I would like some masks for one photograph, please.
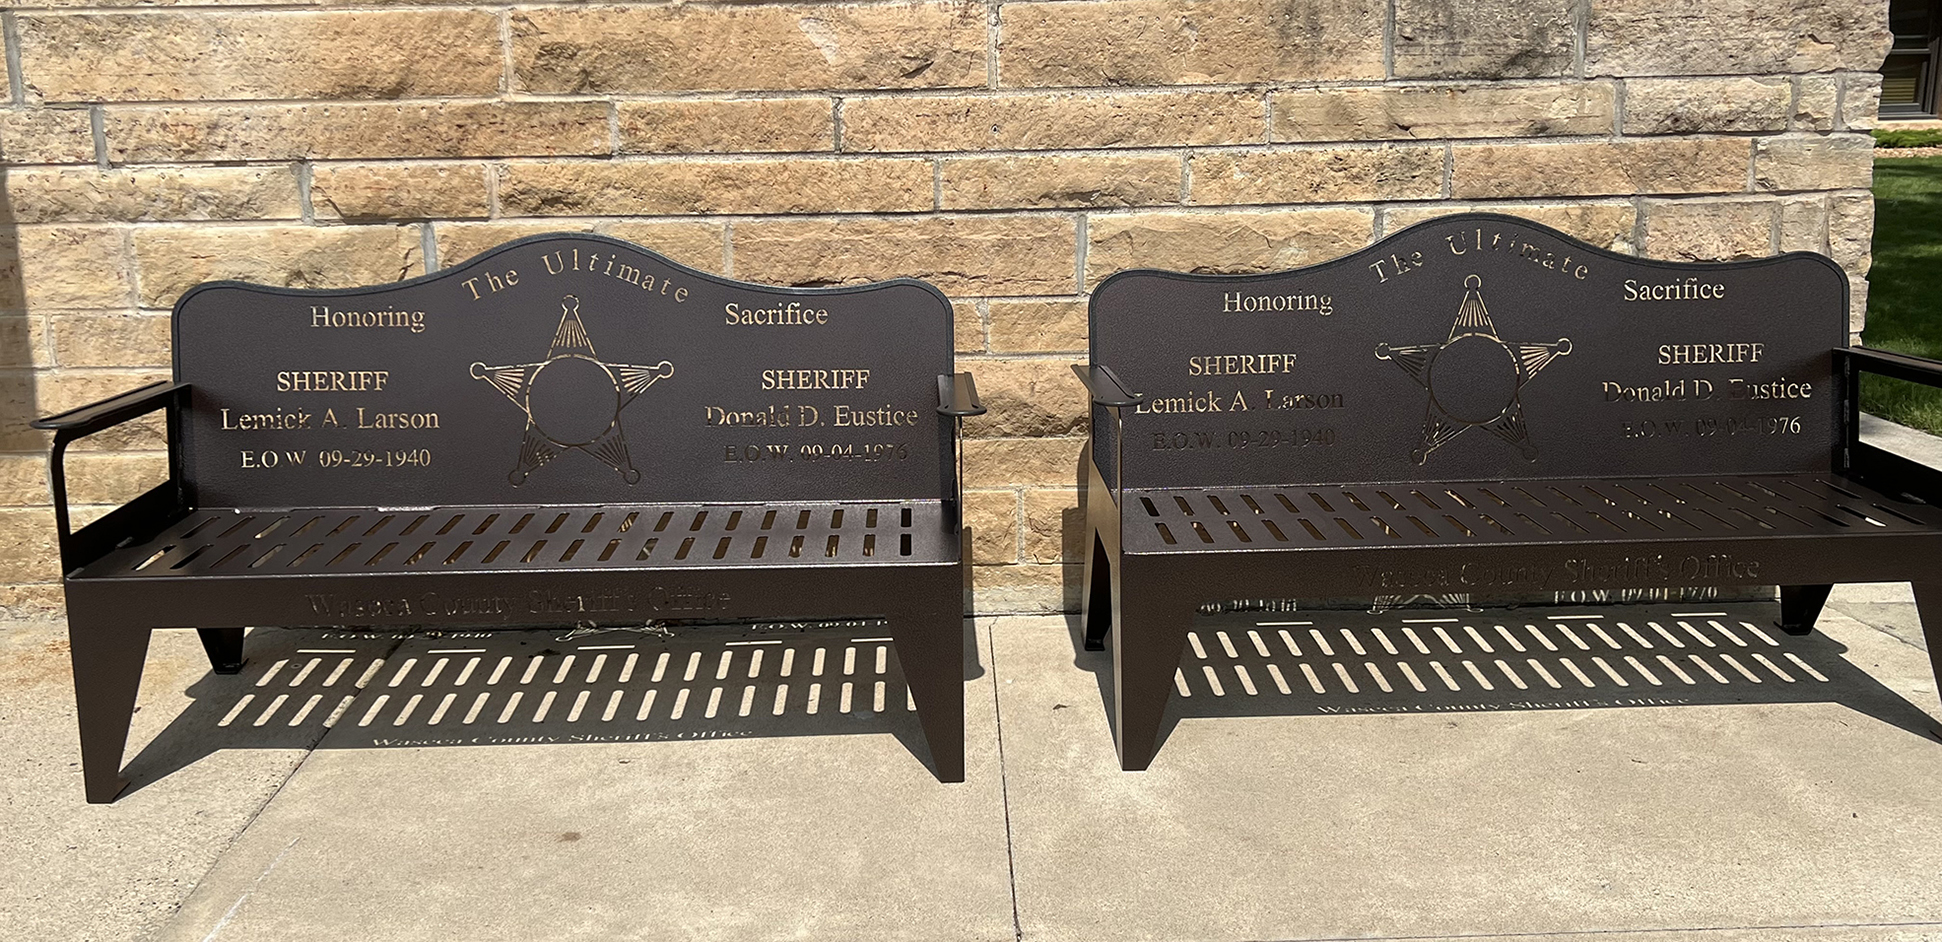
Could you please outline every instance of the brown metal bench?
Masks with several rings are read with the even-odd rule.
[[[1200,606],[1235,599],[1537,593],[1632,588],[1780,585],[1780,627],[1809,632],[1835,582],[1910,581],[1942,669],[1942,572],[1942,482],[1933,470],[1857,440],[1857,388],[1863,372],[1942,386],[1942,364],[1846,346],[1847,277],[1825,257],[1802,253],[1738,264],[1672,264],[1616,255],[1516,217],[1469,213],[1418,225],[1345,258],[1299,271],[1236,278],[1134,270],[1106,279],[1091,298],[1091,367],[1077,369],[1094,402],[1085,502],[1089,529],[1084,617],[1087,648],[1113,635],[1115,730],[1123,769],[1143,770],[1154,758],[1184,641]]]
[[[969,565],[956,451],[960,418],[982,412],[969,374],[952,373],[950,304],[930,285],[907,279],[853,288],[787,289],[740,283],[687,269],[617,239],[561,234],[512,242],[453,268],[397,285],[319,292],[214,282],[187,292],[175,308],[175,379],[35,423],[55,432],[52,465],[88,801],[111,801],[123,787],[119,766],[151,630],[196,626],[219,674],[241,669],[245,626],[601,627],[661,622],[884,617],[942,781],[963,780],[962,616]],[[85,527],[70,528],[62,456],[71,441],[161,409],[167,415],[171,480]]]

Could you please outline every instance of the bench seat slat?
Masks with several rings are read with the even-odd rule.
[[[1446,484],[1368,484],[1127,490],[1121,510],[1125,551],[1136,553],[1253,552],[1391,546],[1436,546],[1681,539],[1754,539],[1793,536],[1852,536],[1928,532],[1942,527],[1942,510],[1892,498],[1851,480],[1823,474],[1473,482]]]
[[[605,505],[554,507],[522,505],[443,507],[422,509],[330,508],[199,510],[188,514],[149,539],[123,547],[69,575],[70,581],[188,576],[283,577],[322,574],[660,569],[682,567],[901,564],[957,560],[958,544],[941,501]]]

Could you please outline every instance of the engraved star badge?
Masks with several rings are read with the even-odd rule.
[[[630,486],[641,478],[631,462],[618,413],[655,382],[673,376],[673,365],[665,360],[653,366],[611,364],[599,360],[579,315],[579,298],[569,295],[562,300],[563,313],[546,358],[542,362],[499,366],[471,363],[470,375],[492,385],[526,413],[527,422],[515,469],[508,475],[511,485],[520,486],[532,472],[570,449],[579,449],[615,469]]]
[[[1481,278],[1473,274],[1465,278],[1466,291],[1446,342],[1402,347],[1378,344],[1376,358],[1395,362],[1430,393],[1421,443],[1411,454],[1415,463],[1423,465],[1430,453],[1471,427],[1482,427],[1516,447],[1526,460],[1535,460],[1538,451],[1529,440],[1520,396],[1523,386],[1552,361],[1571,352],[1571,341],[1565,337],[1554,343],[1511,343],[1500,339],[1481,296]]]

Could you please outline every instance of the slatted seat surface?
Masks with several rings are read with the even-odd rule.
[[[260,510],[195,510],[146,541],[121,547],[69,576],[70,580],[162,578],[180,576],[266,576],[556,570],[604,570],[903,563],[957,560],[957,535],[945,525],[941,501],[604,505],[559,507],[465,506],[403,510],[340,508]]]
[[[1838,476],[1806,474],[1608,479],[1525,480],[1442,484],[1294,485],[1290,486],[1128,490],[1123,508],[1125,549],[1135,553],[1231,552],[1364,547],[1689,539],[1735,539],[1935,532],[1942,524],[1942,510],[1895,499]]]

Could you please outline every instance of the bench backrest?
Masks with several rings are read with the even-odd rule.
[[[1107,480],[1129,487],[1205,486],[1826,471],[1841,437],[1841,398],[1829,350],[1846,342],[1849,284],[1838,265],[1807,252],[1738,263],[1678,264],[1618,255],[1525,220],[1496,214],[1461,214],[1417,225],[1343,258],[1301,270],[1242,277],[1131,270],[1109,277],[1093,293],[1090,312],[1091,362],[1112,368],[1146,403],[1123,411],[1123,442],[1107,409],[1094,409],[1094,456]]]
[[[241,507],[627,503],[665,501],[941,499],[955,490],[950,432],[937,410],[937,377],[952,367],[951,308],[931,285],[907,279],[849,288],[790,289],[743,283],[689,269],[627,242],[591,235],[546,235],[510,242],[452,268],[396,284],[340,290],[294,290],[224,282],[201,285],[182,296],[174,313],[176,379],[193,384],[190,412],[180,431],[184,477],[200,505]]]

